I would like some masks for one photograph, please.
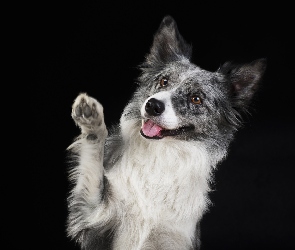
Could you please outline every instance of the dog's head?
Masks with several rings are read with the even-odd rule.
[[[177,139],[188,140],[230,138],[234,131],[238,128],[242,111],[246,110],[257,88],[265,68],[266,60],[260,59],[244,65],[234,65],[230,63],[226,63],[215,72],[209,72],[195,65],[190,61],[192,50],[191,46],[187,44],[180,34],[176,24],[172,17],[166,16],[163,20],[155,36],[150,52],[146,57],[145,62],[140,66],[142,73],[139,79],[139,87],[135,94],[133,99],[126,108],[124,114],[125,119],[141,119],[142,123],[140,130],[141,135],[148,139],[162,139],[167,137]]]

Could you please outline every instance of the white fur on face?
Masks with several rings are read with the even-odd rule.
[[[141,108],[141,114],[143,118],[149,118],[149,115],[145,112],[145,107],[148,101],[152,98],[154,98],[160,101],[165,104],[165,109],[163,113],[159,116],[157,117],[157,121],[161,124],[158,124],[168,129],[177,129],[179,126],[179,119],[176,114],[173,108],[173,106],[171,100],[171,92],[165,91],[161,91],[149,97],[144,103]]]

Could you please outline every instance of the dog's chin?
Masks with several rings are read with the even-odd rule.
[[[140,133],[144,138],[149,139],[154,139],[158,140],[162,139],[166,137],[172,137],[183,134],[194,129],[194,126],[192,125],[183,126],[176,129],[167,129],[160,126],[156,124],[152,121],[150,120],[146,120],[148,121],[143,122],[143,125],[140,131]]]

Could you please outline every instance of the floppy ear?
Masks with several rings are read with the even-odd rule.
[[[226,75],[231,83],[233,105],[234,107],[243,109],[247,107],[253,96],[258,88],[266,67],[266,59],[262,58],[264,59],[259,59],[251,62],[251,63],[238,66],[228,62],[223,65],[218,71]]]
[[[162,21],[156,33],[155,32],[153,43],[149,53],[146,57],[146,63],[145,61],[146,66],[152,66],[161,65],[170,62],[174,60],[179,60],[184,57],[190,59],[192,50],[190,45],[187,44],[182,37],[179,32],[175,20],[170,16],[166,16]]]

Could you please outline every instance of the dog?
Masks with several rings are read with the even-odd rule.
[[[165,16],[154,36],[153,42],[149,52],[139,67],[141,73],[138,79],[138,86],[123,112],[118,125],[107,129],[104,120],[103,106],[96,100],[85,93],[80,93],[73,103],[71,116],[76,124],[81,129],[81,133],[68,148],[75,163],[70,169],[69,178],[73,186],[68,198],[69,213],[67,225],[68,236],[77,241],[83,249],[92,250],[96,249],[145,250],[176,250],[199,249],[201,244],[200,237],[200,222],[210,203],[208,196],[215,167],[225,158],[236,131],[241,127],[243,114],[248,111],[251,101],[259,86],[266,67],[266,59],[262,58],[245,64],[225,63],[214,72],[204,70],[191,62],[192,48],[179,33],[175,20],[170,16]]]

